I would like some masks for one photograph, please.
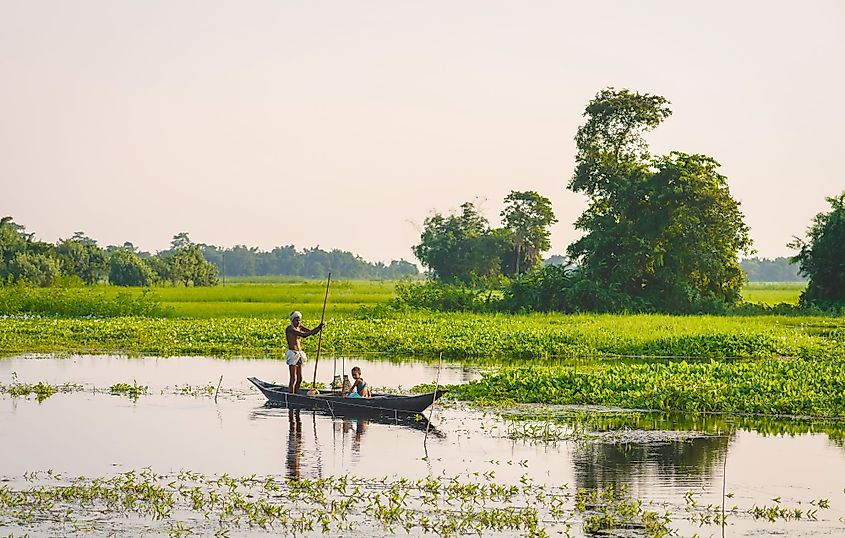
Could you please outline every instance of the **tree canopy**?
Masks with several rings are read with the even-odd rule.
[[[549,199],[533,191],[512,191],[505,199],[505,208],[501,213],[502,222],[505,229],[509,231],[512,245],[511,254],[506,263],[512,269],[505,272],[514,275],[518,275],[538,265],[541,259],[541,253],[547,251],[551,248],[550,234],[550,226],[557,222]]]
[[[831,206],[831,212],[817,214],[808,230],[806,239],[796,237],[788,246],[800,251],[791,259],[799,264],[801,274],[809,278],[808,285],[801,297],[801,304],[812,304],[823,307],[845,307],[845,191],[837,196],[825,198]]]
[[[600,92],[586,108],[586,121],[576,134],[577,152],[575,173],[568,187],[589,197],[588,209],[575,221],[576,228],[585,231],[584,236],[569,246],[568,254],[579,267],[585,293],[602,294],[618,307],[649,308],[672,311],[688,311],[713,308],[721,304],[733,304],[739,301],[743,275],[738,263],[738,252],[750,252],[751,240],[738,204],[730,194],[726,178],[717,172],[719,164],[708,156],[673,152],[666,156],[652,157],[643,136],[672,114],[664,97],[609,88]]]
[[[556,220],[549,200],[533,191],[512,191],[505,199],[505,208],[502,212],[503,228],[493,228],[471,201],[463,203],[459,213],[445,216],[436,212],[425,220],[419,243],[413,247],[414,254],[437,280],[468,285],[484,285],[497,284],[504,277],[513,277],[534,267],[541,262],[541,254],[550,248],[549,228]]]

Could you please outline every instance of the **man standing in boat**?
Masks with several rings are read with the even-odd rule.
[[[290,316],[290,324],[286,329],[286,338],[288,346],[286,357],[286,362],[289,366],[290,374],[289,392],[294,394],[299,391],[302,380],[302,364],[307,359],[306,355],[301,346],[301,339],[319,333],[323,328],[325,324],[321,322],[318,326],[313,329],[309,329],[302,324],[302,314],[298,311],[293,311]]]

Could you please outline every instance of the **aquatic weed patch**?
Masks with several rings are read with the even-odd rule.
[[[34,396],[37,401],[41,402],[53,395],[57,393],[68,393],[83,390],[82,385],[68,383],[62,384],[52,384],[40,381],[34,384],[18,382],[17,380],[13,380],[11,384],[7,385],[0,383],[0,394],[9,394],[12,398]]]
[[[683,361],[652,362],[633,364],[617,363],[579,371],[573,368],[510,368],[484,374],[481,380],[452,387],[452,397],[483,403],[498,404],[506,400],[527,403],[603,405],[632,408],[694,412],[728,412],[762,414],[802,415],[821,417],[845,417],[845,362],[838,360],[820,361],[796,359],[759,359],[750,360],[691,362]]]
[[[789,508],[776,497],[774,506],[726,507],[723,517],[720,505],[706,504],[690,490],[681,504],[654,503],[631,496],[623,484],[570,491],[566,485],[539,484],[524,474],[516,483],[501,483],[492,472],[451,477],[435,476],[413,479],[400,477],[366,478],[347,475],[295,480],[274,476],[209,476],[189,471],[161,475],[147,468],[108,477],[66,477],[51,471],[26,473],[22,480],[6,481],[0,486],[0,526],[25,533],[60,535],[83,533],[107,533],[111,535],[167,534],[171,536],[204,535],[349,535],[367,529],[368,534],[387,535],[400,534],[446,536],[479,535],[532,536],[588,536],[601,535],[659,537],[678,535],[674,527],[685,521],[695,528],[728,524],[735,518],[744,518],[760,525],[816,521],[830,506],[828,499],[817,499]]]
[[[330,317],[322,345],[325,353],[379,353],[436,357],[485,359],[609,356],[634,357],[686,357],[709,358],[756,357],[845,358],[843,321],[833,318],[789,318],[789,324],[774,316],[743,317],[633,315],[543,315],[517,316],[469,314],[408,313],[382,317],[354,316]],[[0,351],[127,351],[162,355],[211,354],[227,355],[276,353],[286,348],[284,335],[287,319],[224,318],[220,319],[161,319],[137,317],[103,319],[0,319]],[[305,346],[316,346],[315,342],[306,339]]]
[[[346,475],[314,479],[289,480],[272,476],[256,477],[206,476],[188,471],[166,476],[146,469],[139,472],[131,471],[108,478],[64,477],[54,473],[28,473],[26,481],[38,483],[27,487],[0,486],[0,524],[16,526],[28,532],[73,532],[83,529],[127,534],[139,530],[184,535],[188,534],[225,535],[247,531],[288,535],[345,533],[363,528],[382,534],[406,533],[445,536],[506,534],[528,536],[572,535],[573,527],[592,515],[593,508],[575,502],[567,487],[538,484],[526,476],[514,484],[501,484],[490,475],[479,480],[472,477],[429,477],[413,480],[399,477],[368,479]],[[642,504],[620,494],[616,503],[601,508],[617,523],[604,528],[644,527],[657,516],[642,508]],[[666,520],[647,536],[665,536],[669,531]]]

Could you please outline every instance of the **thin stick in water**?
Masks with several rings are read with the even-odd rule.
[[[221,375],[219,380],[217,388],[215,392],[214,400],[215,404],[217,404],[217,400],[220,387],[222,383],[223,375]]]
[[[424,441],[424,446],[427,450],[427,438],[433,413],[437,398],[437,393],[439,386],[439,381],[440,375],[442,368],[442,351],[439,355],[439,363],[438,372],[436,380],[434,394],[431,409],[428,420],[426,424],[426,429]]]

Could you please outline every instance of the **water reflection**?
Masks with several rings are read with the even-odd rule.
[[[286,464],[287,476],[292,479],[297,480],[301,479],[301,472],[300,468],[302,453],[302,423],[299,409],[288,409],[289,426],[286,457]]]
[[[614,484],[632,485],[638,482],[653,481],[654,476],[663,484],[680,485],[701,483],[702,479],[709,480],[720,473],[721,464],[726,456],[731,436],[708,436],[682,441],[661,442],[652,444],[614,443],[583,443],[578,445],[573,454],[572,461],[577,487],[594,488]]]
[[[330,473],[354,472],[358,464],[367,461],[376,461],[394,454],[395,446],[384,443],[385,435],[396,428],[403,430],[414,430],[422,434],[428,429],[427,435],[433,439],[445,439],[446,435],[422,415],[396,418],[374,415],[352,416],[336,416],[317,410],[291,409],[268,405],[251,410],[251,420],[268,419],[279,421],[287,418],[287,427],[281,431],[283,436],[281,447],[283,453],[285,473],[288,478],[295,480],[306,478],[318,478],[323,476],[324,457],[328,458],[327,463]],[[376,436],[371,447],[367,442],[368,434]],[[423,450],[423,437],[419,436],[419,448]],[[370,433],[374,426],[377,432]]]

